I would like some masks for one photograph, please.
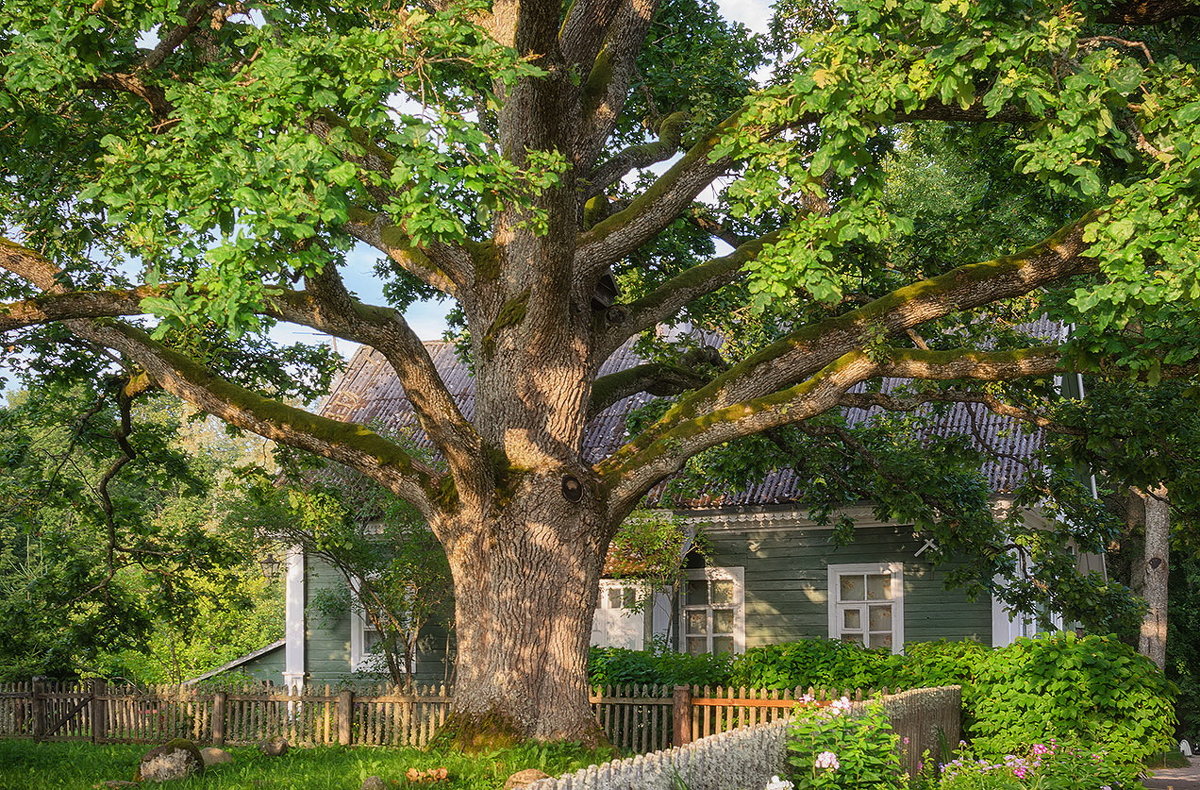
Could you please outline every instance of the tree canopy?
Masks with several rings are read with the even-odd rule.
[[[1082,371],[1147,381],[1192,375],[1197,355],[1196,305],[1200,292],[1195,4],[1181,0],[1135,2],[853,0],[780,3],[768,37],[753,37],[702,0],[529,0],[389,2],[5,2],[0,8],[0,210],[1,330],[13,365],[31,375],[66,369],[151,384],[241,428],[346,465],[378,482],[421,512],[447,551],[459,617],[456,716],[468,741],[482,721],[521,736],[584,737],[590,726],[583,675],[591,603],[608,540],[649,489],[706,452],[755,435],[806,424],[853,448],[822,416],[855,403],[900,410],[956,398],[1030,419],[1000,382]],[[335,362],[321,349],[273,344],[268,329],[282,320],[376,348],[394,369],[437,455],[426,459],[367,426],[335,422],[296,405],[325,388]],[[402,314],[411,300],[434,295],[453,301],[477,385],[473,414],[463,411]],[[584,458],[581,441],[590,416],[622,396],[646,390],[675,397],[607,459]],[[390,305],[363,304],[341,276],[353,245],[373,247]],[[911,197],[955,174],[955,156],[975,162],[958,173],[982,180],[968,211]],[[598,369],[615,350],[637,338],[650,362],[603,378]],[[685,322],[726,339],[714,355],[655,327]],[[1028,322],[1043,314],[1073,328],[1070,339],[1029,335]],[[869,389],[884,376],[916,381],[903,399]]]

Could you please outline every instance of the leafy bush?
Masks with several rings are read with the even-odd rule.
[[[988,760],[968,754],[945,765],[938,789],[943,790],[1076,790],[1080,788],[1108,788],[1112,790],[1124,790],[1139,787],[1136,769],[1113,761],[1107,753],[1052,742],[1045,744],[1035,744],[1025,756],[1007,755],[1002,760]]]
[[[869,650],[843,642],[825,639],[811,639],[750,649],[734,660],[731,676],[732,685],[758,688],[781,689],[800,687],[812,687],[826,689],[871,688],[896,688],[901,685],[907,658],[882,649]]]
[[[880,703],[869,703],[862,715],[850,715],[845,712],[851,703],[845,697],[830,707],[814,709],[798,715],[790,728],[788,741],[789,761],[796,784],[804,788],[847,788],[879,790],[904,787],[897,748],[898,740]]]
[[[589,659],[589,680],[594,685],[639,684],[691,685],[729,685],[731,656],[725,654],[689,655],[659,648],[647,651],[637,651],[620,648],[597,648],[593,647]]]
[[[665,650],[592,649],[591,682],[598,684],[726,685],[778,689],[810,686],[825,689],[902,689],[956,684],[964,686],[964,723],[981,753],[995,756],[1013,753],[1055,737],[1090,744],[1123,762],[1134,763],[1169,748],[1173,731],[1172,688],[1153,664],[1113,637],[1087,636],[1063,633],[1019,641],[996,651],[973,641],[911,643],[903,656],[829,640],[807,640],[755,648],[739,656],[689,656]]]
[[[940,640],[928,642],[910,643],[906,645],[906,662],[898,685],[907,688],[934,687],[950,685],[966,686],[975,682],[978,669],[992,654],[993,650],[976,641],[968,639],[959,641]]]
[[[1065,738],[1105,750],[1118,762],[1139,763],[1147,756],[1163,750],[1170,744],[1174,728],[1171,685],[1150,661],[1113,637],[1091,636],[1079,637],[1069,632],[1023,640],[991,653],[979,667],[975,684],[965,690],[964,702],[973,720],[969,725],[973,744],[983,755],[1013,754],[1033,743],[1044,743],[1053,737]]]

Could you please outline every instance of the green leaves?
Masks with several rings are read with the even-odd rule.
[[[1069,631],[1021,641],[995,653],[983,664],[977,680],[963,698],[974,714],[970,729],[975,749],[992,756],[1016,753],[1033,743],[1045,743],[1054,738],[1070,738],[1094,748],[1105,749],[1117,762],[1136,764],[1170,746],[1174,725],[1170,685],[1153,664],[1113,637],[1093,636],[1077,637]]]

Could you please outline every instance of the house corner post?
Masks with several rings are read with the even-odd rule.
[[[290,693],[300,692],[304,685],[306,672],[305,665],[305,638],[306,626],[304,613],[306,592],[305,587],[305,556],[300,546],[293,546],[288,549],[286,563],[285,610],[285,665],[283,673],[284,684]]]
[[[691,742],[692,728],[692,698],[691,687],[684,685],[678,685],[674,687],[673,700],[673,715],[674,729],[673,746],[682,746]]]

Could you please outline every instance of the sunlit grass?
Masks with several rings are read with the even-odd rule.
[[[608,759],[608,753],[600,753],[565,744],[523,746],[469,757],[456,752],[406,749],[324,747],[308,749],[294,748],[281,758],[266,757],[253,747],[229,747],[234,763],[210,767],[204,776],[163,786],[176,790],[277,790],[358,790],[366,777],[377,774],[398,788],[435,788],[439,790],[498,790],[509,775],[522,769],[538,768],[553,776]],[[42,789],[89,790],[104,780],[131,780],[141,756],[151,745],[94,745],[87,743],[38,743],[16,740],[0,742],[0,790],[38,790]],[[431,784],[413,784],[403,778],[409,768],[426,770],[445,766],[449,772],[448,780]]]

